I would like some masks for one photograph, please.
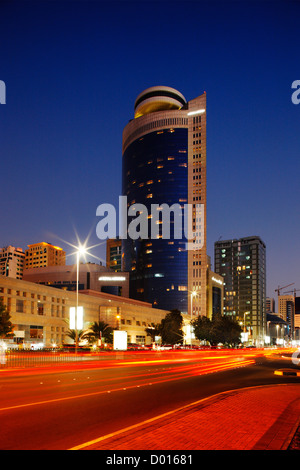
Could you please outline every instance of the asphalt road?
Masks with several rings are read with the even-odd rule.
[[[238,356],[231,357],[218,350],[212,355],[179,351],[175,353],[164,352],[157,355],[143,355],[138,352],[129,359],[120,357],[118,361],[78,365],[74,364],[67,367],[48,368],[38,370],[6,372],[0,372],[0,450],[65,450],[85,442],[172,410],[205,397],[227,390],[257,385],[288,382],[299,383],[299,377],[274,375],[276,369],[296,367],[289,358],[254,356],[248,357],[249,365]],[[232,369],[226,369],[229,360]]]

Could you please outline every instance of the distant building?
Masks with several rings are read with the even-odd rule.
[[[214,314],[218,314],[223,315],[224,299],[224,281],[223,277],[216,273],[211,270],[211,266],[210,257],[206,257],[208,258],[207,267],[207,316],[211,319]]]
[[[274,298],[271,298],[267,297],[266,300],[266,313],[275,313],[275,302]]]
[[[42,242],[34,244],[28,245],[28,250],[25,251],[25,255],[24,268],[27,269],[50,266],[60,266],[65,265],[66,259],[66,255],[65,251],[61,248],[50,244],[45,242]]]
[[[289,327],[289,331],[288,333],[290,337],[293,337],[293,334],[295,326],[295,299],[293,295],[281,295],[279,296],[278,297],[278,313],[281,318],[285,321],[286,321]]]
[[[16,248],[12,246],[8,246],[0,249],[0,275],[17,279],[22,279],[23,273],[25,254],[21,248]]]
[[[300,339],[300,297],[295,297],[295,325],[294,323],[295,329],[295,339]]]
[[[266,247],[262,240],[256,236],[232,240],[219,241],[215,243],[215,272],[224,278],[224,314],[229,315],[241,323],[248,334],[248,340],[254,343],[263,343],[266,326]]]
[[[112,270],[118,272],[122,271],[122,242],[120,239],[116,238],[117,239],[109,239],[107,240],[106,249],[106,266],[107,268]]]
[[[280,316],[271,313],[267,313],[266,318],[267,320],[266,337],[270,340],[268,341],[271,346],[276,345],[283,345],[288,338],[288,334],[289,326],[287,322],[283,320]]]
[[[101,265],[93,263],[81,263],[79,266],[79,280],[78,284],[79,291],[86,290],[90,290],[108,293],[119,296],[129,297],[129,274],[124,272],[120,273],[112,271]],[[62,266],[52,266],[36,268],[24,271],[23,279],[32,282],[70,291],[75,291],[77,284],[77,265],[66,265]]]

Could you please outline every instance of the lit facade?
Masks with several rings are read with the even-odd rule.
[[[207,271],[207,315],[211,320],[213,316],[217,314],[222,315],[224,311],[224,281],[223,277],[216,273],[211,270],[209,264]]]
[[[275,313],[275,302],[274,298],[271,298],[267,297],[266,300],[266,312],[269,313]]]
[[[28,250],[25,251],[25,255],[24,268],[29,269],[40,267],[61,265],[65,265],[66,255],[65,251],[61,248],[50,244],[45,242],[41,242],[34,244],[28,245]]]
[[[101,265],[94,263],[80,263],[78,275],[78,286],[79,290],[92,290],[120,296],[129,297],[129,274],[124,272],[120,273],[112,271]],[[75,292],[77,284],[77,265],[66,265],[64,266],[52,266],[29,269],[24,272],[23,279],[27,281]]]
[[[76,292],[67,291],[26,281],[0,276],[0,295],[11,316],[11,321],[14,326],[14,339],[6,341],[10,347],[16,346],[21,343],[27,348],[37,346],[50,347],[64,343],[72,344],[72,340],[66,335],[68,328],[68,322],[70,318],[70,309],[76,307]],[[128,342],[144,344],[151,344],[151,339],[146,334],[145,329],[153,323],[160,323],[165,316],[167,312],[162,310],[152,308],[150,304],[91,290],[86,290],[79,293],[79,306],[83,307],[83,330],[88,329],[92,322],[104,321],[113,327],[127,332]]]
[[[223,277],[224,281],[224,314],[229,315],[241,323],[242,327],[248,334],[248,338],[253,342],[263,342],[266,329],[266,247],[262,240],[255,236],[232,240],[219,241],[215,243],[215,272]]]
[[[287,322],[289,329],[289,336],[293,337],[293,334],[295,326],[295,297],[292,295],[282,295],[278,296],[278,314],[283,320]]]
[[[171,237],[167,238],[163,236],[163,210],[157,223],[160,227],[159,234],[155,237],[151,236],[147,239],[123,240],[123,270],[130,272],[130,296],[150,303],[157,307],[169,310],[178,309],[183,313],[191,313],[190,293],[196,290],[192,315],[206,315],[206,145],[206,93],[188,102],[181,93],[171,87],[152,87],[141,93],[136,99],[134,119],[128,123],[123,132],[122,194],[127,197],[128,207],[141,203],[147,208],[149,221],[149,234],[151,231],[152,205],[168,204],[169,209],[174,204],[178,204],[183,211],[187,203],[193,208],[191,225],[192,230],[196,232],[196,205],[201,204],[204,209],[201,224],[202,246],[192,250],[186,250],[187,238],[182,226],[181,238],[174,238],[174,218],[170,212]]]
[[[120,239],[116,238],[117,239],[108,239],[106,245],[106,267],[114,271],[119,272],[122,270],[122,242]]]

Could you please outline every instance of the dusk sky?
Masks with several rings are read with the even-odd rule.
[[[213,260],[214,244],[216,240],[258,235],[267,245],[267,295],[277,299],[276,287],[296,283],[288,289],[300,289],[300,106],[292,103],[292,83],[300,78],[300,3],[294,2],[138,1],[37,1],[0,1],[0,79],[6,83],[6,104],[0,106],[1,192],[1,217],[0,246],[12,245],[26,249],[28,244],[44,241],[61,246],[68,254],[73,250],[61,240],[75,243],[77,234],[82,242],[90,234],[89,245],[101,243],[96,234],[96,210],[99,204],[110,203],[118,207],[118,199],[121,194],[122,146],[122,129],[133,116],[135,99],[143,90],[151,86],[162,85],[174,87],[190,100],[206,92],[207,96],[207,226],[208,254]],[[91,251],[96,256],[105,260],[105,243]]]

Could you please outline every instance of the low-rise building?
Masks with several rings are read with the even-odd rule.
[[[129,297],[129,273],[123,272],[116,272],[105,267],[100,264],[92,263],[80,263],[78,273],[78,278],[79,290],[90,290],[103,292],[115,295],[119,295],[125,297]],[[77,284],[77,265],[52,266],[32,268],[24,270],[23,279],[32,282],[49,286],[66,290],[75,291]]]
[[[0,295],[10,314],[15,336],[13,340],[7,340],[12,347],[21,342],[26,348],[39,344],[44,347],[51,347],[55,344],[72,343],[72,340],[66,335],[69,328],[70,310],[76,306],[76,292],[56,288],[21,280],[0,276]],[[145,329],[153,323],[160,323],[168,311],[152,308],[151,304],[88,289],[78,293],[78,305],[83,308],[83,329],[88,329],[91,324],[97,321],[104,321],[113,327],[127,332],[128,342],[144,344],[151,343],[151,339],[146,334]]]

